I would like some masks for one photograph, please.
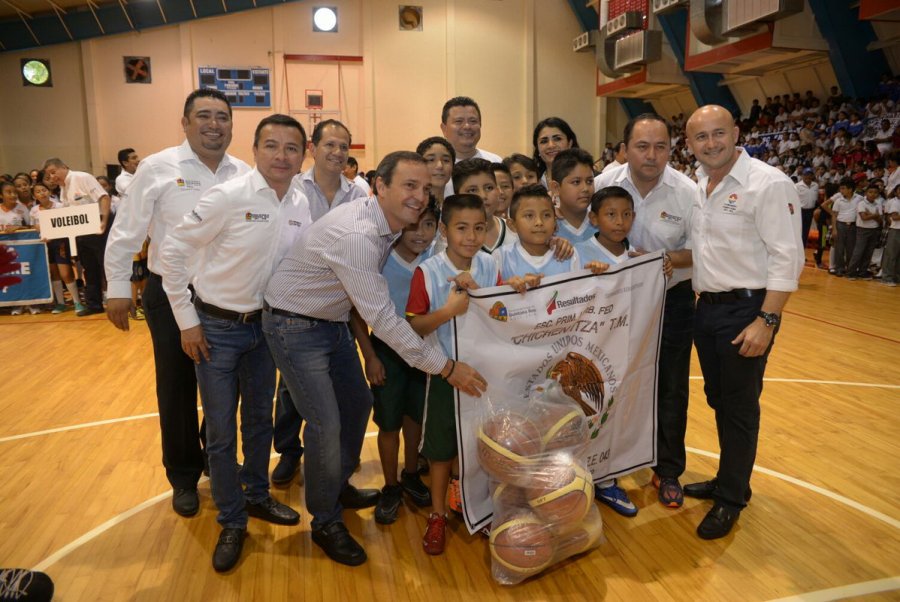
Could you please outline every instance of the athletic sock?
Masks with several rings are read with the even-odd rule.
[[[66,288],[69,292],[72,297],[73,304],[80,302],[77,285],[75,281],[70,282],[66,284]]]
[[[65,305],[63,290],[63,285],[61,280],[52,280],[52,287],[55,297],[57,305]]]

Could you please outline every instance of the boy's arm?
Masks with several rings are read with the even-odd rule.
[[[455,316],[465,312],[468,304],[468,296],[464,291],[457,289],[451,292],[445,305],[438,309],[431,311],[430,299],[425,284],[424,272],[420,268],[416,268],[410,287],[410,291],[406,310],[407,318],[413,330],[423,338],[436,330],[443,324]]]
[[[357,342],[364,360],[364,368],[366,377],[370,385],[383,385],[385,381],[385,370],[383,365],[375,353],[372,343],[368,326],[354,307],[351,311],[350,316],[350,328]]]

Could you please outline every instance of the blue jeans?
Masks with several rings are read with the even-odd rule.
[[[299,414],[282,377],[278,380],[277,395],[275,406],[274,435],[274,450],[284,457],[291,458],[295,462],[299,461],[303,453],[303,449],[300,439],[300,434],[303,418]]]
[[[204,334],[210,347],[210,361],[203,360],[195,367],[207,428],[207,446],[212,496],[219,510],[218,521],[223,528],[245,528],[247,524],[246,502],[257,503],[269,496],[268,464],[273,433],[272,418],[275,384],[275,367],[259,323],[243,323],[217,318],[198,311]],[[237,466],[237,429],[236,418],[240,396],[242,445],[245,460],[239,475]]]
[[[355,343],[347,324],[278,315],[264,310],[262,327],[275,361],[299,413],[307,423],[304,433],[304,461],[306,502],[314,530],[341,519],[340,495],[357,464],[373,402],[372,394],[365,380]]]

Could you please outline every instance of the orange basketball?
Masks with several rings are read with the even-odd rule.
[[[527,457],[540,452],[541,442],[539,431],[532,421],[519,414],[507,412],[493,414],[484,420],[478,430],[478,455],[480,464],[490,476],[502,482],[522,485],[527,484],[530,477],[530,466],[534,462]]]
[[[554,560],[558,561],[587,551],[597,546],[602,535],[602,522],[598,509],[593,505],[592,512],[588,513],[584,519],[571,530],[563,534],[556,536],[557,547]]]
[[[544,404],[536,404],[534,420],[540,430],[543,451],[547,452],[567,448],[579,448],[588,442],[590,436],[587,419],[582,411],[574,405],[542,403]]]
[[[593,488],[591,475],[567,454],[559,454],[550,462],[542,465],[535,475],[532,486],[528,490],[529,504],[539,517],[560,530],[579,522],[584,518],[592,504]]]
[[[510,582],[517,582],[544,569],[553,558],[554,550],[551,529],[530,511],[524,510],[511,516],[492,529],[489,541],[489,545],[492,558]]]

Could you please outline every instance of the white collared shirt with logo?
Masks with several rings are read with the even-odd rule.
[[[84,172],[70,170],[60,188],[60,201],[64,207],[83,205],[94,203],[98,203],[103,196],[108,196],[108,194],[92,174]]]
[[[594,191],[613,185],[622,187],[632,195],[635,205],[634,223],[627,237],[632,246],[647,252],[662,250],[671,251],[691,248],[691,231],[692,209],[696,192],[696,184],[684,174],[667,165],[655,187],[643,198],[631,179],[630,167],[627,163],[594,178]],[[691,268],[674,269],[673,276],[666,285],[669,289],[681,282],[690,279],[692,275]]]
[[[819,187],[817,183],[813,181],[808,185],[801,180],[795,184],[800,201],[800,205],[802,209],[814,209],[819,196]]]
[[[193,209],[203,193],[213,186],[250,171],[250,167],[241,160],[225,154],[215,173],[203,164],[186,141],[181,145],[165,149],[142,160],[128,189],[127,198],[121,204],[107,242],[105,254],[105,266],[108,283],[108,298],[131,298],[132,258],[140,249],[149,234],[148,268],[158,274],[157,264],[159,249],[169,230],[181,222],[185,215]]]
[[[857,212],[857,205],[865,200],[861,195],[855,194],[848,200],[839,192],[833,196],[832,212],[836,214],[837,221],[850,224],[855,223]]]
[[[252,171],[209,189],[177,226],[170,230],[160,249],[158,268],[176,320],[181,331],[200,324],[187,285],[192,283],[196,294],[202,301],[223,309],[244,313],[262,309],[264,293],[270,277],[295,240],[312,222],[308,200],[294,179],[282,201],[257,170]],[[193,279],[186,265],[186,258],[197,255]]]
[[[738,159],[729,172],[708,196],[706,190],[709,179],[702,168],[698,171],[699,178],[692,215],[693,288],[699,292],[721,292],[744,288],[790,292],[796,290],[805,258],[801,238],[799,198],[794,184],[783,172],[749,156],[740,149]]]

